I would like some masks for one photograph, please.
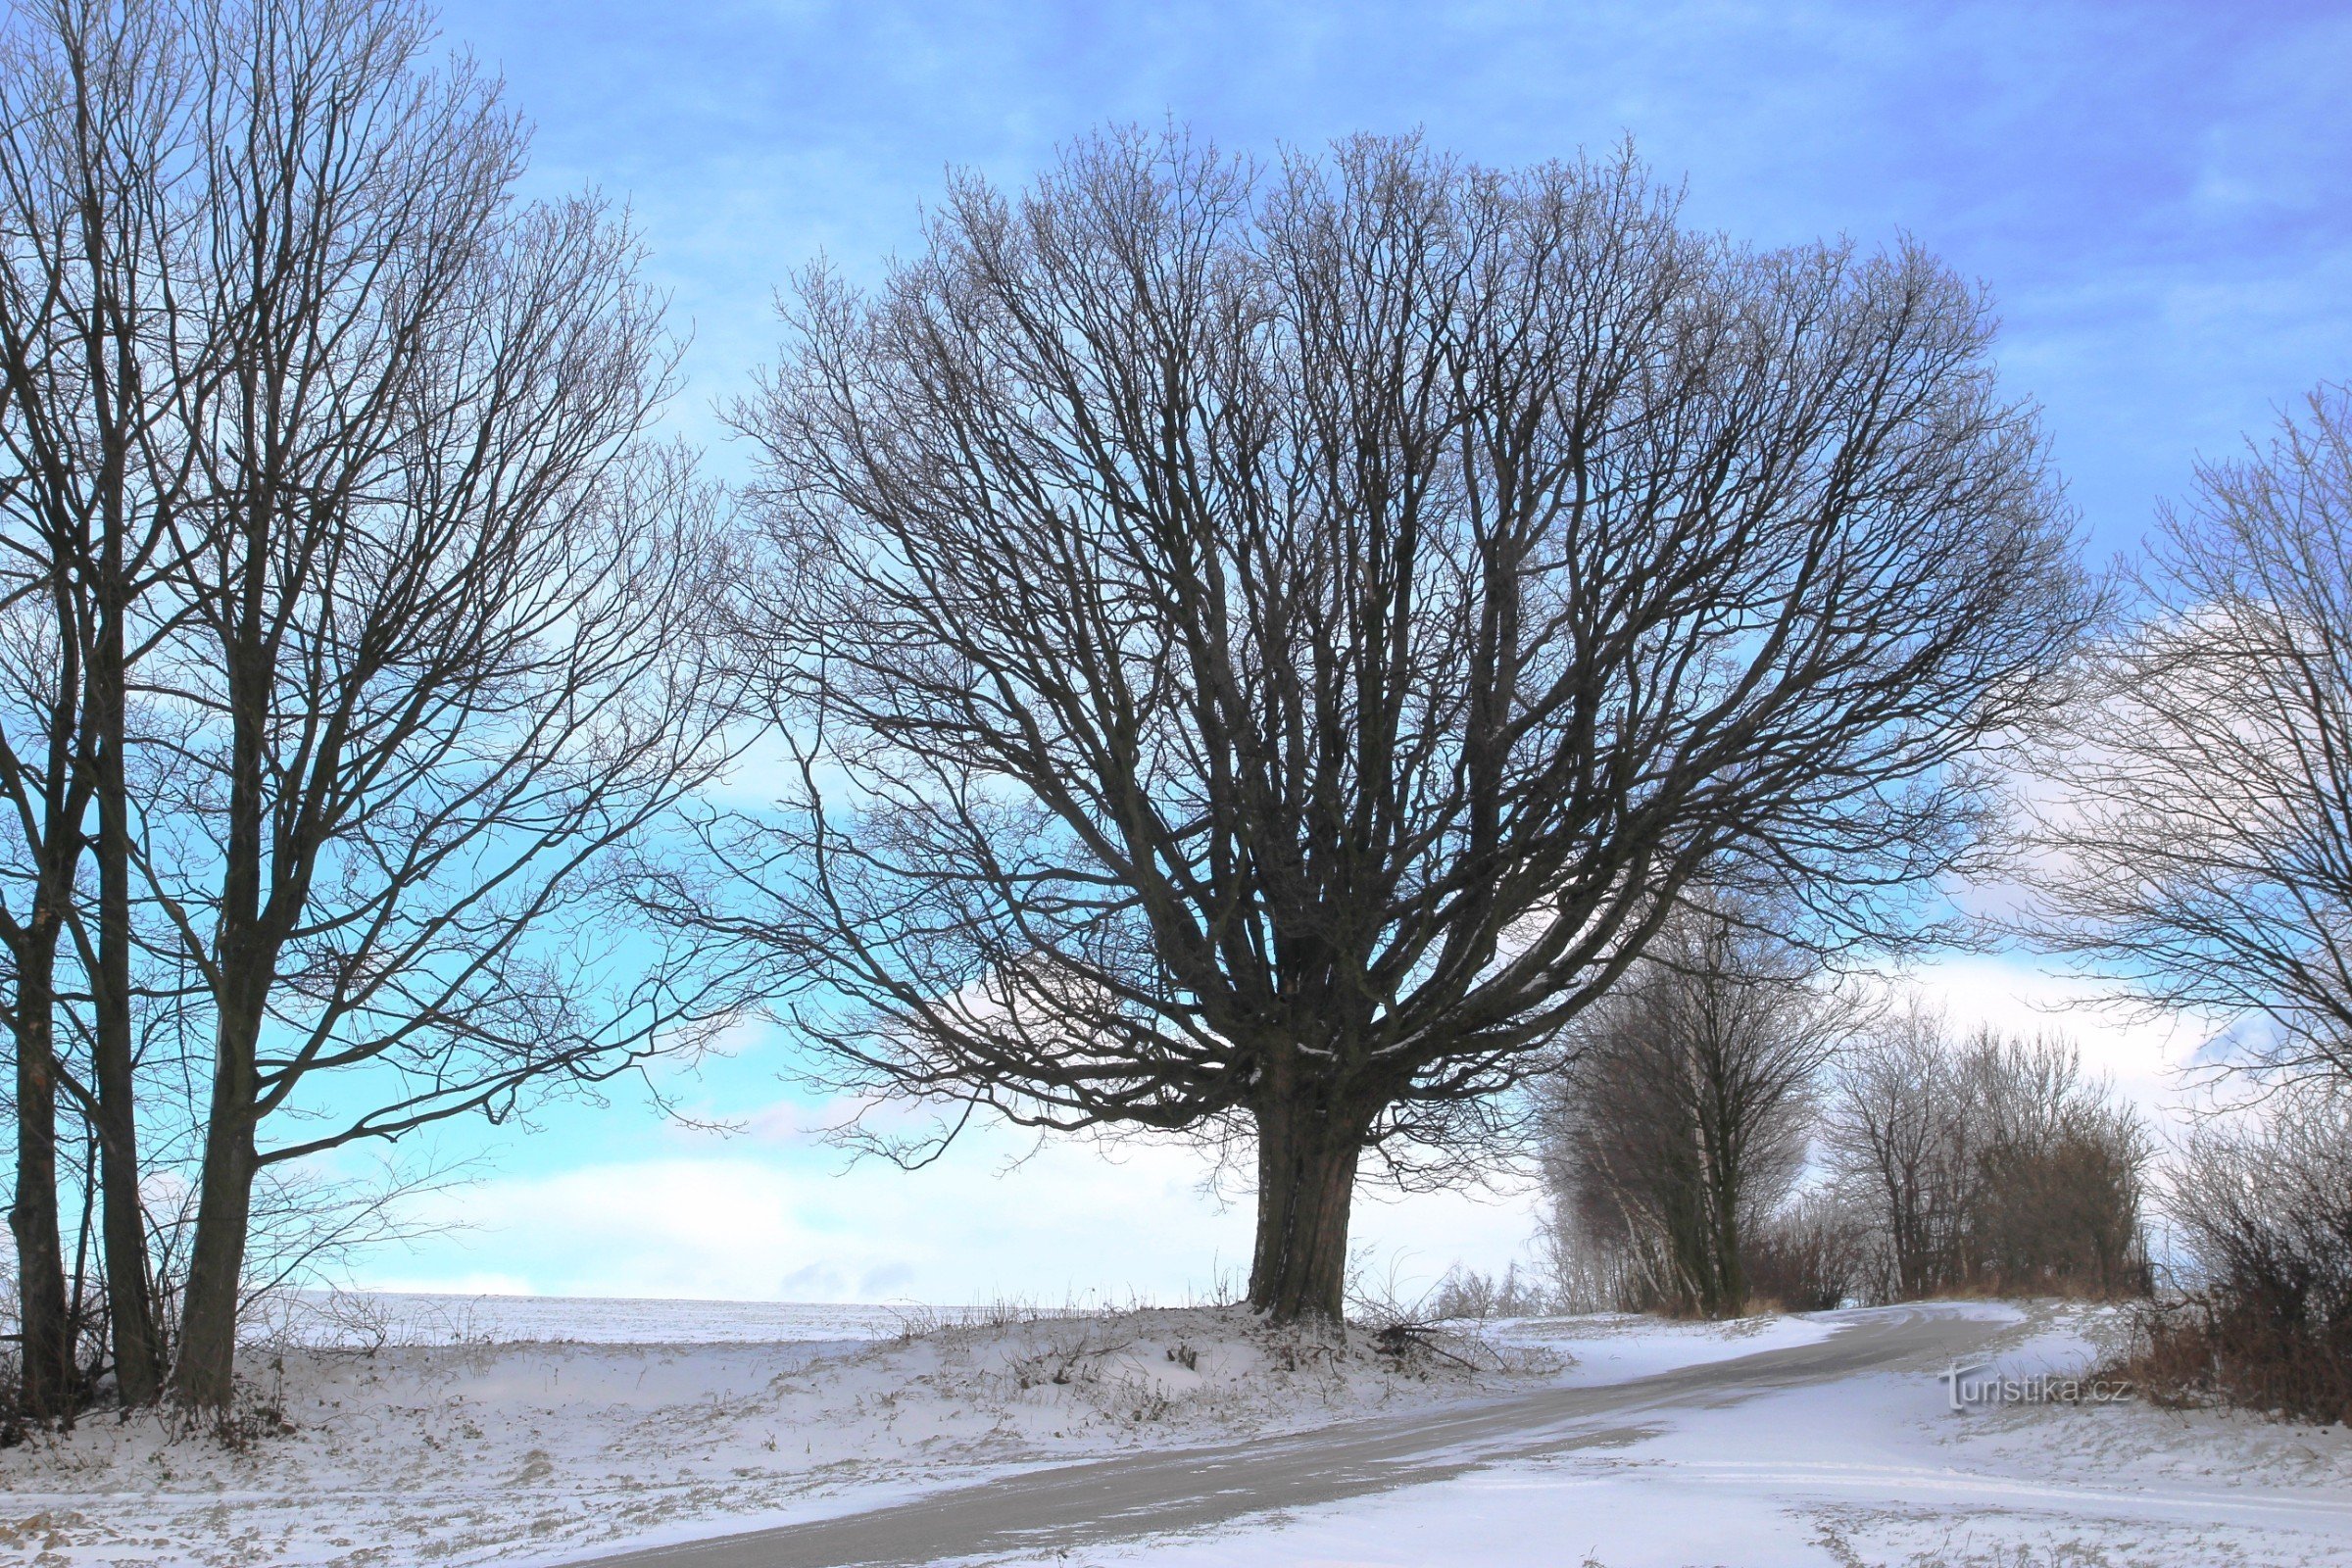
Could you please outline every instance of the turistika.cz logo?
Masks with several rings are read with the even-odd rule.
[[[1988,1362],[1953,1362],[1937,1379],[1946,1383],[1950,1409],[1961,1412],[1975,1406],[2009,1403],[2045,1403],[2095,1404],[2121,1401],[2132,1397],[2131,1384],[2115,1379],[2048,1374],[2003,1375],[1994,1373]]]

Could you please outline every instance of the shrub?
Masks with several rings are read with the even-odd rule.
[[[1508,1264],[1499,1278],[1455,1264],[1439,1282],[1428,1300],[1427,1316],[1437,1321],[1530,1317],[1542,1315],[1551,1307],[1550,1298],[1534,1281],[1522,1275],[1516,1262]]]
[[[2155,1396],[2178,1401],[2214,1400],[2318,1422],[2352,1421],[2352,1094],[2315,1087],[2285,1093],[2259,1117],[2208,1124],[2190,1139],[2166,1203],[2187,1267],[2185,1288],[2177,1298],[2142,1314],[2129,1372]]]
[[[1869,1241],[1865,1225],[1851,1209],[1828,1193],[1805,1193],[1753,1227],[1746,1241],[1744,1271],[1750,1288],[1750,1309],[1775,1308],[1788,1311],[1832,1310],[1864,1294],[1868,1272]]]

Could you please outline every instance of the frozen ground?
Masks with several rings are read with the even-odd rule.
[[[1944,1381],[1917,1367],[1782,1390],[1612,1430],[1591,1446],[1236,1530],[1054,1558],[1069,1565],[1150,1564],[1152,1568],[1364,1568],[1475,1564],[1482,1568],[2240,1568],[2352,1564],[2352,1437],[2230,1414],[2168,1411],[2139,1403],[1985,1405],[1954,1412]],[[1989,1363],[1994,1374],[2075,1373],[2103,1350],[2113,1320],[2093,1310],[1984,1305],[1953,1308],[2008,1318]],[[1636,1355],[1648,1357],[1652,1336],[1639,1333]]]
[[[348,1293],[297,1292],[272,1313],[269,1333],[295,1343],[325,1346],[428,1345],[567,1341],[608,1345],[687,1344],[820,1344],[883,1340],[899,1336],[910,1326],[939,1321],[940,1310],[917,1306],[562,1297],[471,1296],[387,1292]]]
[[[1496,1324],[1401,1368],[1365,1345],[1270,1336],[1242,1313],[1207,1308],[1072,1317],[982,1313],[960,1322],[904,1309],[396,1298],[319,1309],[271,1355],[252,1357],[257,1396],[292,1426],[257,1414],[242,1452],[138,1418],[0,1453],[0,1562],[205,1564],[546,1562],[861,1510],[1070,1461],[1314,1431],[1342,1421],[1421,1419],[1547,1387],[1619,1384],[1680,1367],[1824,1342],[1843,1318],[1761,1319],[1718,1328],[1594,1317]],[[1685,1565],[2194,1565],[2352,1563],[2352,1439],[2239,1418],[2126,1405],[1950,1410],[1933,1368],[1906,1366],[1613,1418],[1586,1446],[1214,1530],[1028,1560],[1174,1567],[1414,1564],[1631,1568]],[[1952,1310],[1999,1317],[2001,1369],[2073,1371],[2095,1353],[2097,1315],[1984,1305]]]
[[[603,1542],[670,1540],[875,1503],[1039,1463],[1305,1428],[1364,1413],[1408,1410],[1530,1383],[1562,1367],[1552,1350],[1468,1342],[1401,1368],[1364,1343],[1269,1334],[1243,1311],[1198,1307],[1089,1316],[906,1308],[746,1306],[732,1316],[719,1303],[579,1302],[401,1298],[327,1305],[294,1315],[278,1348],[244,1358],[254,1385],[242,1452],[176,1432],[160,1416],[87,1422],[72,1436],[0,1453],[0,1561],[233,1564],[474,1562],[573,1554]]]

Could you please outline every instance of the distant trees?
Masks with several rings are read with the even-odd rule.
[[[1671,200],[1632,160],[1483,171],[1405,142],[1360,139],[1262,175],[1182,140],[1122,136],[1083,143],[1019,198],[958,179],[917,254],[869,298],[821,273],[803,280],[784,362],[738,419],[761,447],[768,567],[742,606],[759,657],[753,702],[799,769],[776,812],[714,825],[724,870],[663,912],[767,953],[781,980],[811,983],[790,1019],[868,1089],[998,1111],[1026,1125],[1247,1132],[1254,1144],[1259,1202],[1250,1299],[1279,1318],[1340,1311],[1349,1200],[1366,1152],[1396,1171],[1427,1168],[1631,965],[1690,886],[1780,893],[1818,929],[1891,942],[1910,892],[1966,860],[1992,796],[1982,748],[2034,715],[2088,611],[2030,415],[1996,391],[1983,303],[1928,257],[1818,247],[1757,255],[1681,228]]]
[[[2144,1294],[2149,1288],[2147,1174],[2155,1150],[2144,1121],[2103,1084],[2082,1075],[2079,1050],[2050,1037],[1978,1040],[1966,1055],[1966,1074],[1974,1090],[1972,1112],[1981,1119],[1975,1202],[1967,1230],[1964,1266],[1976,1289],[2006,1295],[2065,1295],[2112,1298]]]
[[[617,916],[637,852],[670,806],[710,776],[723,753],[709,648],[719,521],[689,459],[646,435],[668,381],[669,349],[631,236],[597,200],[519,201],[524,132],[466,62],[426,70],[429,20],[407,0],[103,5],[48,0],[10,11],[0,130],[0,345],[10,371],[0,417],[0,514],[9,635],[0,780],[19,828],[7,902],[18,1097],[19,1246],[27,1411],[64,1414],[48,1339],[58,1282],[53,1086],[65,1084],[104,1156],[113,1373],[125,1399],[170,1390],[200,1408],[228,1401],[256,1178],[267,1167],[476,1109],[502,1117],[539,1092],[608,1077],[657,1050],[691,1048],[722,1008],[692,954]],[[192,1131],[198,1197],[175,1333],[153,1318],[132,1093]],[[132,1027],[142,1008],[146,1037],[187,1051],[172,1062],[137,1059]],[[48,1020],[63,1011],[82,1054]]]
[[[1895,1010],[1845,1055],[1826,1098],[1827,1145],[1854,1205],[1877,1240],[1880,1292],[1896,1298],[1918,1298],[1949,1287],[1959,1251],[1958,1237],[1971,1180],[1971,1132],[1941,1018],[1916,1005]]]
[[[1814,960],[1770,930],[1770,911],[1732,900],[1688,904],[1668,918],[1637,966],[1566,1032],[1563,1068],[1544,1085],[1543,1162],[1548,1185],[1580,1240],[1623,1259],[1646,1300],[1713,1317],[1740,1313],[1750,1297],[1748,1269],[1765,1218],[1786,1200],[1806,1158],[1817,1076],[1851,1025],[1851,1004],[1816,984]]]
[[[1916,1004],[1863,1008],[1853,997],[1820,990],[1765,932],[1682,915],[1624,984],[1580,1019],[1558,1076],[1543,1086],[1541,1163],[1551,1195],[1555,1272],[1584,1303],[1731,1316],[1766,1300],[1792,1309],[1960,1294],[2049,1294],[2114,1298],[2148,1290],[2147,1181],[2155,1147],[2140,1118],[2106,1086],[2082,1075],[2078,1052],[2058,1039],[2016,1040],[1985,1031],[1955,1042],[1939,1017]],[[1692,962],[1676,926],[1715,934]]]
[[[2103,1085],[2082,1076],[2078,1051],[2057,1039],[2013,1040],[1984,1030],[1962,1044],[1950,1041],[1939,1018],[1914,1007],[1892,1013],[1841,1054],[1825,1097],[1823,1140],[1827,1162],[1869,1239],[1875,1295],[1897,1299],[1951,1293],[2126,1296],[2147,1289],[2146,1176],[2155,1150],[2143,1122]]]

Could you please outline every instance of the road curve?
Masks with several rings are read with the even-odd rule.
[[[1208,1527],[1275,1509],[1308,1506],[1454,1477],[1479,1466],[1623,1440],[1646,1413],[1901,1366],[1933,1367],[1976,1350],[2004,1326],[1982,1318],[1929,1309],[1883,1309],[1852,1315],[1825,1342],[1707,1363],[1617,1384],[1539,1391],[1412,1416],[1374,1418],[1281,1437],[1057,1466],[935,1494],[906,1503],[806,1523],[577,1560],[597,1568],[900,1568],[950,1559],[1071,1549]]]

